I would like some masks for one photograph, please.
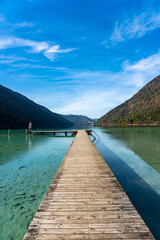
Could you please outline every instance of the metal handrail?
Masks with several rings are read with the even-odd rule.
[[[94,132],[98,137],[100,140],[100,136],[93,130],[91,131]]]
[[[98,136],[99,140],[98,141],[100,140],[100,137],[93,129],[91,133],[91,134],[94,139],[92,141],[93,143],[96,139],[96,138],[92,133],[93,132]]]

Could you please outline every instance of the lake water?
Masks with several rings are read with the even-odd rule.
[[[22,132],[14,131],[8,139],[6,131],[1,131],[0,134],[0,240],[21,240],[23,237],[31,220],[35,214],[43,198],[67,151],[73,139],[72,137],[56,137],[36,136],[26,137],[24,131]]]
[[[27,137],[23,131],[12,131],[9,138],[6,131],[0,131],[0,221],[0,240],[21,240],[26,232],[30,222],[37,210],[49,186],[61,163],[73,139],[72,137],[30,136]],[[133,203],[152,232],[156,239],[160,239],[160,159],[160,128],[112,128],[108,129],[94,128],[100,137],[100,141],[97,137],[94,143],[117,178]]]
[[[99,129],[101,128],[93,129],[100,135],[100,141],[98,138],[94,142],[97,148],[98,149],[124,189],[128,196],[153,234],[156,240],[160,240],[160,171],[160,128],[156,127],[144,128],[139,127],[137,128],[121,128]]]

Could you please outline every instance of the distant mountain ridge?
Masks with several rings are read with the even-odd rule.
[[[107,113],[99,119],[96,123],[97,126],[119,125],[141,124],[153,124],[160,125],[160,76],[158,76],[155,78],[147,84],[140,90],[131,98]]]
[[[94,121],[94,120],[86,116],[82,115],[73,115],[75,114],[63,115],[61,114],[62,117],[75,124],[80,123],[93,123]]]
[[[0,86],[0,129],[5,129],[9,128],[18,129],[24,129],[28,127],[29,120],[30,122],[31,120],[33,124],[33,128],[45,128],[43,129],[52,128],[61,128],[70,127],[74,124],[69,121],[58,114],[52,112],[46,108],[38,104],[37,104],[24,96],[5,87],[1,85]]]

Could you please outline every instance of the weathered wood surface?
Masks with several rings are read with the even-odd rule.
[[[78,131],[78,132],[63,161],[56,175],[51,184],[47,193],[30,225],[29,229],[24,238],[24,240],[30,240],[34,239],[39,240],[51,240],[88,239],[99,240],[108,239],[112,240],[127,239],[134,239],[138,240],[143,239],[154,239],[152,235],[123,190],[102,157],[89,138],[85,131]]]

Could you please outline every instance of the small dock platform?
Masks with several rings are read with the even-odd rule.
[[[86,239],[97,240],[127,240],[155,239],[145,224],[112,172],[96,148],[85,131],[81,130],[77,132],[77,133],[69,149],[40,206],[35,216],[32,221],[28,230],[23,240],[71,240],[69,239],[76,240]]]
[[[76,135],[78,131],[79,130],[63,130],[59,131],[49,130],[28,130],[27,128],[26,133],[27,134],[32,135],[36,134],[41,135],[51,135],[56,136],[60,134],[64,134],[66,137],[68,134],[75,135]],[[92,130],[90,129],[86,129],[88,130],[84,130],[89,134],[93,133],[92,132]]]

